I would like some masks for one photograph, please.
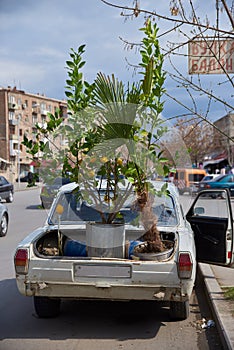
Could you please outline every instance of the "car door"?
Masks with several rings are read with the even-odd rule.
[[[230,174],[225,178],[225,182],[223,184],[223,188],[225,188],[229,189],[231,195],[233,195],[234,193],[234,176],[231,174]],[[222,183],[222,180],[221,181]]]
[[[234,267],[232,265],[234,260],[233,251],[233,216],[230,195],[228,190],[206,190],[200,192],[195,199],[185,218],[189,221],[193,230],[196,248],[197,261],[226,266]]]
[[[7,195],[8,188],[8,184],[3,176],[0,176],[0,197],[3,199],[5,199]]]

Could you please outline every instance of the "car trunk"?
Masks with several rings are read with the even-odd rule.
[[[85,258],[85,259],[97,257],[102,258],[112,258],[115,259],[121,257],[113,254],[118,251],[114,248],[106,248],[106,250],[111,249],[111,253],[98,256],[93,254],[93,250],[89,249],[86,242],[87,235],[86,230],[86,225],[82,225],[78,228],[71,225],[71,227],[65,226],[67,227],[61,226],[59,230],[55,228],[47,230],[34,244],[34,251],[35,255],[41,258],[50,257],[65,257],[63,258],[71,257],[75,259],[80,259]],[[135,247],[143,243],[139,238],[142,234],[144,232],[138,229],[125,228],[123,245],[124,251],[122,259],[141,260],[139,257],[134,255]],[[155,260],[167,260],[173,258],[175,251],[175,247],[177,247],[177,233],[165,228],[160,231],[162,241],[166,242],[171,247],[170,252],[157,258],[157,254],[155,254]],[[146,259],[150,261],[150,258]],[[160,253],[158,253],[159,257]]]
[[[139,299],[153,300],[157,299],[162,300],[170,300],[171,296],[180,294],[181,284],[178,274],[177,267],[175,260],[178,245],[177,234],[171,231],[162,231],[162,238],[169,241],[174,245],[170,256],[164,259],[144,261],[134,256],[129,256],[129,243],[136,234],[133,230],[126,230],[125,252],[126,254],[124,258],[95,257],[84,255],[85,245],[78,248],[76,254],[74,250],[72,255],[65,254],[64,250],[67,241],[80,242],[85,242],[85,229],[75,230],[75,228],[66,229],[60,228],[63,233],[62,242],[62,251],[59,253],[58,234],[57,229],[48,230],[33,244],[34,254],[31,256],[27,280],[30,285],[28,287],[35,295],[48,296],[48,292],[61,297],[61,292],[64,297],[91,298],[121,300]]]

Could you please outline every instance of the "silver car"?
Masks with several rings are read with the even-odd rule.
[[[2,237],[6,235],[7,234],[9,218],[8,209],[5,205],[0,203],[0,237]]]

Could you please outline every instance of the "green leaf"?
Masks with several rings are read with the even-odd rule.
[[[130,183],[134,184],[135,180],[133,177],[127,177],[127,179]]]

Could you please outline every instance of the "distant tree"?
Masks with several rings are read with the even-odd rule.
[[[210,154],[215,150],[214,138],[215,132],[214,134],[214,129],[210,125],[205,122],[198,119],[189,119],[191,120],[181,118],[176,121],[175,127],[180,131],[180,135],[189,152],[192,163],[198,166],[199,162],[203,162],[204,158]]]

